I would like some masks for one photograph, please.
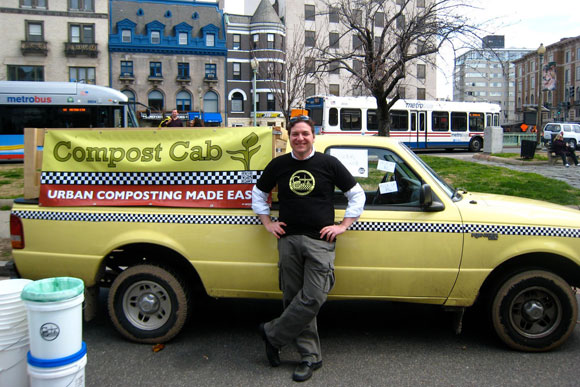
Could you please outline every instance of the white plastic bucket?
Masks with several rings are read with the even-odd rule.
[[[8,344],[0,343],[0,386],[21,387],[25,387],[29,386],[27,374],[27,366],[26,355],[29,349],[28,340],[26,336],[20,340]]]
[[[9,280],[4,280],[0,281],[0,307],[6,301],[20,300],[20,295],[23,289],[26,285],[32,281],[28,279],[11,279]]]
[[[68,386],[81,387],[85,387],[85,367],[87,362],[86,349],[86,345],[83,341],[80,351],[70,356],[64,358],[51,360],[45,360],[36,358],[28,352],[28,374],[30,377],[30,387],[63,387]]]
[[[31,355],[36,358],[47,360],[64,358],[74,354],[81,350],[82,342],[82,303],[84,299],[84,285],[81,279],[69,277],[57,277],[35,281],[25,286],[21,295],[28,313],[28,321]]]
[[[40,303],[34,302],[24,301],[28,310],[28,322],[30,345],[30,351],[32,356],[43,359],[57,359],[65,357],[75,353],[81,349],[82,341],[82,303],[85,295],[81,294],[73,298],[65,301]]]

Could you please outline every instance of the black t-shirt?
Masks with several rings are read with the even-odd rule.
[[[306,235],[318,239],[320,238],[320,231],[323,227],[334,224],[334,211],[333,198],[335,186],[345,192],[353,188],[357,184],[350,173],[339,160],[332,156],[316,152],[313,157],[306,160],[296,160],[289,154],[282,155],[272,160],[265,169],[263,174],[255,186],[263,192],[269,192],[278,184],[279,214],[279,220],[286,223],[286,235]]]

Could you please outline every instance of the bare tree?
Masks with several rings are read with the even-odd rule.
[[[276,103],[284,113],[287,125],[288,125],[292,109],[300,105],[304,99],[305,86],[308,81],[313,82],[318,76],[317,74],[316,63],[321,50],[314,48],[319,46],[319,39],[316,33],[306,36],[305,28],[297,28],[291,39],[286,39],[285,56],[284,64],[278,63],[270,63],[268,68],[261,65],[259,69],[266,72],[262,74],[258,74],[267,84],[274,96]]]
[[[328,66],[332,63],[338,63],[340,68],[346,70],[350,73],[354,83],[364,87],[377,100],[377,116],[379,135],[390,136],[390,110],[394,103],[401,98],[398,88],[402,80],[409,75],[408,66],[420,59],[425,63],[435,65],[435,55],[444,43],[449,42],[457,36],[471,33],[474,28],[469,26],[465,17],[459,13],[459,8],[469,6],[465,1],[459,0],[325,0],[328,10],[335,13],[344,29],[339,39],[353,39],[353,46],[339,45],[331,41],[321,50],[322,66]]]

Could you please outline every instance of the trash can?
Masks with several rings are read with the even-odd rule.
[[[530,159],[534,158],[536,148],[537,144],[536,141],[526,140],[522,140],[521,143],[521,148],[520,157],[524,158],[528,158]]]
[[[82,347],[82,303],[84,299],[84,284],[81,279],[69,277],[55,277],[31,282],[24,287],[21,296],[28,313],[30,352],[33,357],[46,360],[59,359],[78,353]]]

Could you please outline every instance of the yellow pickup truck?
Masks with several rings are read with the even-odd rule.
[[[479,301],[485,306],[497,335],[511,348],[528,351],[546,351],[561,345],[571,334],[576,324],[578,307],[573,286],[580,286],[580,211],[539,201],[454,189],[402,143],[386,138],[363,136],[327,136],[316,136],[315,150],[332,154],[344,162],[363,187],[367,195],[364,215],[338,240],[335,266],[336,284],[329,299],[366,299],[439,305],[461,311]],[[110,287],[108,305],[112,322],[122,335],[137,342],[156,343],[168,341],[181,331],[189,315],[195,312],[195,299],[203,296],[235,298],[279,298],[276,241],[264,228],[250,209],[147,207],[40,207],[35,200],[16,200],[10,217],[15,265],[21,276],[33,279],[55,276],[73,276],[83,279],[87,287]],[[344,196],[336,192],[336,220],[342,219],[346,203]],[[272,215],[277,215],[275,197]]]

